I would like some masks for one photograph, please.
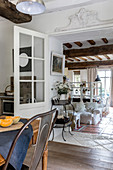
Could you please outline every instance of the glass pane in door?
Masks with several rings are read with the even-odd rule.
[[[38,58],[42,58],[43,60],[44,56],[44,39],[36,37],[34,37],[34,57]]]
[[[111,77],[111,71],[106,71],[106,77]]]
[[[24,80],[28,80],[32,79],[32,36],[30,35],[25,34],[21,33],[19,35],[19,41],[20,39],[19,46],[19,71],[20,81],[21,79]]]
[[[30,82],[20,82],[20,104],[32,103],[32,83]]]
[[[99,71],[98,74],[100,78],[103,77],[105,77],[105,71]]]
[[[20,34],[19,39],[20,41],[19,46],[21,54],[22,53],[26,52],[26,49],[28,49],[32,47],[32,36],[30,35],[25,34],[21,33]],[[32,53],[30,53],[29,55],[30,57]]]
[[[35,103],[40,102],[44,102],[44,97],[45,93],[44,89],[46,88],[44,88],[45,84],[44,82],[35,82],[34,85],[35,89],[34,87],[34,101]]]
[[[110,78],[106,78],[106,97],[110,96],[110,86],[111,88],[110,82]]]
[[[20,80],[32,80],[32,59],[31,59],[27,57],[20,57],[19,60],[19,72]]]
[[[34,75],[37,81],[38,80],[44,80],[44,61],[42,60],[38,60],[34,59]]]

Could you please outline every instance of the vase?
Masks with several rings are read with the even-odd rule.
[[[61,94],[60,96],[60,100],[68,100],[68,95],[66,94]]]

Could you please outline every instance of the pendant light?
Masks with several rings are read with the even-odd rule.
[[[97,77],[95,80],[96,81],[101,81],[100,77],[99,76],[98,74]]]
[[[25,14],[34,15],[40,14],[44,12],[45,10],[45,5],[43,1],[44,0],[18,0],[17,4],[16,5],[16,9],[21,12]]]

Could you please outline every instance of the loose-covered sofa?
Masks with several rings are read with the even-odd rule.
[[[72,122],[73,121],[75,120],[74,115],[75,114],[80,114],[80,123],[89,124],[91,124],[96,125],[102,118],[102,105],[97,103],[98,102],[85,102],[87,103],[79,102],[73,102],[74,110],[72,110],[72,106],[71,105],[67,105],[66,108],[68,114],[71,118]]]

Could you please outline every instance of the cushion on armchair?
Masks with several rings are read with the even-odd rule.
[[[94,110],[93,110],[92,114],[100,114],[100,110],[96,109]]]
[[[97,103],[98,102],[86,102],[85,107],[86,105],[86,110],[90,112],[91,111],[92,113],[93,110],[98,108]]]
[[[73,102],[74,108],[75,106],[75,111],[77,112],[81,112],[85,110],[85,106],[83,102]]]

